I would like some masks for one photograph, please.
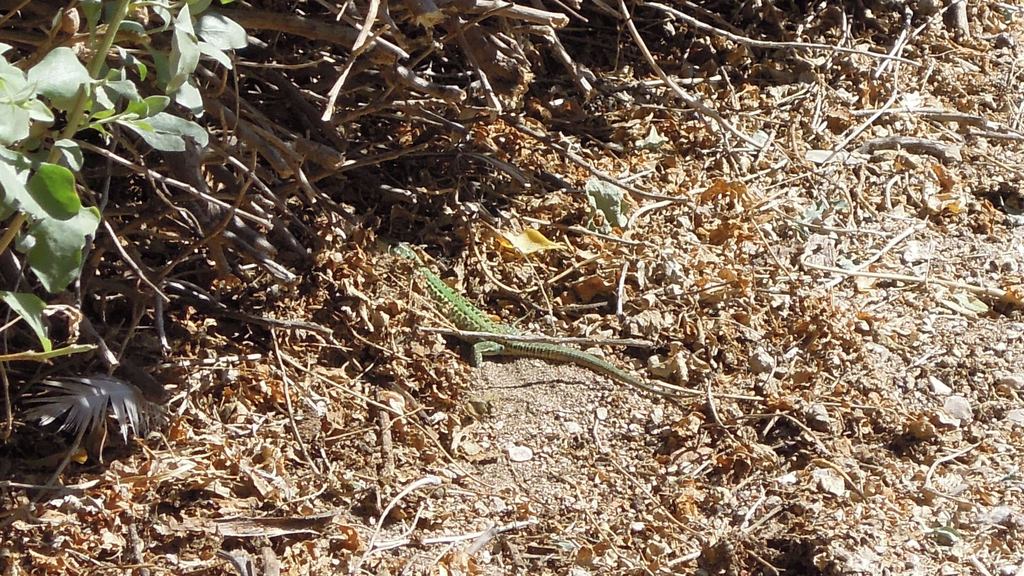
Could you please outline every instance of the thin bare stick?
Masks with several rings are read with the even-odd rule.
[[[10,19],[16,15],[21,10],[27,6],[32,0],[20,0],[20,2],[10,8],[7,14],[3,15],[0,19],[0,27],[4,24]]]
[[[962,156],[960,146],[926,139],[907,136],[892,135],[869,140],[861,144],[856,150],[861,153],[870,154],[878,150],[904,149],[914,154],[927,154],[945,162],[953,163],[962,161]]]
[[[203,233],[202,237],[193,241],[173,259],[161,269],[158,275],[161,279],[166,278],[174,269],[188,258],[199,248],[216,240],[226,231],[233,220],[245,198],[255,178],[255,170],[249,170],[247,178],[239,190],[233,203],[220,220],[211,230]],[[256,158],[253,157],[253,168],[255,168]]]
[[[7,517],[0,521],[0,528],[5,528],[12,523],[20,518],[21,514],[30,509],[41,501],[46,495],[47,491],[58,489],[55,485],[61,474],[67,467],[79,448],[85,433],[89,426],[81,426],[78,431],[71,445],[56,469],[51,475],[43,487],[37,495],[32,498],[28,504],[16,508],[5,512]]]
[[[13,428],[13,414],[11,405],[10,388],[10,384],[5,363],[0,363],[0,381],[2,379],[4,407],[4,425],[0,434],[0,440],[6,441],[11,435]]]
[[[357,59],[371,44],[367,41],[370,37],[373,24],[376,19],[380,4],[379,0],[371,0],[364,21],[350,50],[350,54],[338,78],[330,90],[328,96],[328,100],[321,121],[328,122],[332,119],[337,98]]]
[[[271,340],[281,378],[282,378],[285,403],[288,417],[290,430],[295,441],[298,445],[301,453],[314,472],[321,475],[325,473],[316,462],[312,459],[307,449],[307,444],[300,434],[295,418],[290,392],[291,377],[290,379],[285,368],[283,358],[279,347],[276,330],[271,327]]]
[[[627,260],[622,267],[617,284],[616,295],[615,315],[621,320],[626,319],[623,310],[625,299],[625,282],[629,268],[629,261]]]
[[[1006,133],[981,130],[971,130],[968,134],[969,137],[974,138],[983,138],[997,140],[1002,140],[1020,142],[1024,142],[1024,134],[1015,133],[1011,134]]]
[[[936,469],[941,465],[945,463],[956,459],[972,451],[983,443],[979,441],[966,447],[936,459],[931,465],[926,473],[923,484],[924,489],[930,488],[931,479]]]
[[[644,242],[627,239],[595,231],[576,225],[565,225],[531,217],[525,216],[521,218],[526,222],[532,223],[582,235],[587,235],[630,246],[648,246]]]
[[[872,264],[878,261],[882,256],[890,251],[897,245],[912,234],[925,228],[924,224],[920,223],[916,225],[908,228],[889,241],[877,252],[869,258],[849,270],[854,272],[863,270]],[[844,280],[846,276],[839,276],[825,285],[826,289],[832,289]]]
[[[624,19],[632,37],[646,60],[661,80],[665,82],[680,99],[690,107],[711,118],[717,122],[720,127],[759,150],[763,148],[763,143],[744,133],[722,117],[718,111],[708,106],[695,97],[687,93],[669,76],[665,72],[656,61],[640,35],[630,14],[624,0],[619,0],[620,16]]]
[[[340,23],[317,18],[309,18],[275,11],[246,8],[233,9],[227,8],[219,8],[217,10],[247,29],[251,28],[276,31],[311,39],[342,45],[347,48],[353,46],[361,31],[356,27],[350,27]],[[388,53],[391,58],[409,59],[410,55],[398,46],[380,37],[369,41],[371,47]]]
[[[658,9],[671,15],[697,28],[726,38],[740,44],[754,47],[771,49],[786,48],[808,51],[821,51],[846,53],[860,55],[883,60],[890,60],[917,66],[921,66],[919,62],[891,54],[881,53],[826,44],[814,43],[758,40],[736,34],[707,24],[671,7],[655,2],[643,2],[642,6]]]
[[[170,302],[170,300],[156,284],[151,281],[141,268],[129,255],[117,237],[116,233],[110,224],[108,220],[104,219],[103,222],[104,227],[121,257],[138,276],[142,282],[148,286],[165,302]]]
[[[1007,291],[997,288],[981,286],[945,279],[933,277],[922,277],[898,274],[861,271],[854,271],[814,264],[804,260],[801,264],[808,268],[839,274],[844,274],[851,277],[862,277],[884,279],[910,283],[927,284],[931,283],[947,287],[965,290],[973,294],[990,298],[1020,306],[1016,298]]]
[[[386,74],[390,75],[401,84],[414,91],[429,95],[449,103],[456,104],[465,101],[467,96],[464,90],[454,85],[445,85],[429,81],[417,74],[409,67],[396,63],[393,68],[386,70]]]
[[[351,389],[347,386],[339,386],[338,382],[309,369],[287,355],[283,355],[283,359],[297,369],[331,387],[332,390],[337,390],[361,401],[367,405],[373,406],[382,410],[388,411],[397,416],[402,417],[406,416],[401,411],[374,400]]]
[[[841,152],[857,137],[866,130],[894,104],[900,93],[898,86],[898,81],[895,81],[892,93],[886,103],[874,114],[850,132],[847,137],[842,140],[820,164],[824,165],[828,163],[837,155]]]
[[[573,60],[553,29],[547,26],[526,26],[524,30],[542,38],[549,46],[556,59],[560,61],[571,76],[574,82],[586,99],[592,97],[595,91],[591,82],[594,77],[593,73]]]
[[[144,175],[162,183],[184,191],[222,208],[231,209],[232,205],[217,198],[201,191],[187,183],[162,175],[155,171],[141,166],[105,149],[81,140],[74,141],[82,148],[110,159],[117,163],[130,169],[137,173]],[[259,217],[242,209],[237,209],[234,214],[251,222],[270,228],[273,227],[273,222],[267,219]]]
[[[569,24],[569,18],[563,14],[515,4],[497,0],[477,0],[464,11],[473,14],[482,13],[512,18],[535,24],[550,26],[554,28],[562,28]]]
[[[543,335],[502,334],[500,339],[516,342],[536,342],[560,344],[599,345],[619,346],[650,349],[654,347],[654,343],[640,339],[623,339],[583,337],[555,337]],[[435,327],[419,327],[418,330],[428,333],[433,333],[469,339],[493,339],[495,334],[486,332],[466,331]]]
[[[634,187],[620,179],[610,175],[594,167],[584,159],[570,150],[568,146],[528,126],[519,119],[507,115],[502,117],[518,130],[550,146],[573,163],[582,168],[598,179],[618,187],[640,198],[678,202],[688,202],[692,199],[688,197],[676,197],[644,191]]]
[[[107,366],[111,372],[119,366],[120,362],[115,354],[111,351],[109,347],[90,320],[75,309],[76,313],[80,316],[79,320],[82,329],[96,344],[100,358]],[[158,297],[157,302],[163,302]]]
[[[392,510],[405,496],[418,489],[430,486],[439,486],[443,483],[440,477],[429,475],[411,483],[401,490],[389,503],[381,513],[373,533],[367,541],[366,549],[362,556],[353,564],[351,572],[353,575],[359,573],[359,568],[371,554],[380,551],[376,546],[376,541],[380,534],[384,522]]]
[[[467,39],[464,25],[458,28],[457,42],[477,75],[482,89],[489,105],[495,114],[501,114],[504,108],[493,87],[487,74],[481,66],[476,56],[475,51]]]
[[[909,32],[907,28],[910,24],[909,19],[904,17],[904,27],[901,31],[900,35],[894,43],[892,48],[888,53],[894,56],[901,55],[911,39],[917,34]],[[893,60],[881,60],[872,77],[876,80],[880,79],[881,77],[893,62]]]
[[[449,544],[473,540],[474,544],[467,549],[467,554],[473,555],[475,544],[483,539],[485,543],[494,537],[504,533],[523,529],[537,524],[538,520],[515,521],[509,524],[490,528],[486,530],[457,535],[422,538],[415,541],[422,545]],[[384,551],[412,544],[414,540],[407,537],[391,540],[378,542],[375,547],[375,551]]]

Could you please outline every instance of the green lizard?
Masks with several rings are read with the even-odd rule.
[[[501,355],[532,357],[550,361],[570,363],[584,367],[623,383],[663,396],[693,395],[699,392],[659,382],[660,389],[639,379],[601,358],[589,353],[569,347],[549,343],[520,341],[503,339],[501,335],[518,335],[517,331],[509,326],[492,321],[486,314],[449,286],[429,268],[412,248],[404,243],[392,247],[393,253],[413,261],[426,282],[431,297],[439,311],[460,330],[487,333],[494,336],[474,343],[471,360],[472,366],[479,366],[484,356]]]

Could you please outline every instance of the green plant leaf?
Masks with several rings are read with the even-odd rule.
[[[33,294],[29,293],[20,293],[4,291],[0,291],[0,298],[33,329],[43,348],[44,352],[52,351],[52,343],[47,336],[42,313],[46,306],[45,302]]]
[[[140,135],[149,145],[158,150],[165,151],[184,151],[185,147],[183,136],[191,136],[201,149],[207,146],[209,137],[205,129],[193,122],[170,114],[164,111],[145,120],[118,120],[118,124],[125,126]]]
[[[200,53],[214,60],[223,66],[228,69],[232,69],[233,65],[229,56],[222,50],[213,45],[200,40],[199,45]]]
[[[35,85],[29,81],[26,75],[23,71],[7,62],[5,59],[0,59],[0,101],[15,104],[22,103],[34,97],[36,93]]]
[[[200,148],[205,148],[209,143],[209,135],[206,129],[194,122],[165,112],[162,112],[148,119],[153,127],[159,130],[191,137]]]
[[[195,27],[196,34],[205,42],[220,50],[235,50],[244,48],[248,45],[247,34],[244,28],[232,20],[221,14],[213,12],[209,12],[202,15],[197,21]]]
[[[117,102],[122,98],[129,102],[134,102],[142,99],[134,82],[130,80],[109,79],[99,86],[96,95],[97,101],[106,109],[113,109],[117,106]]]
[[[152,32],[162,32],[168,29],[168,28],[173,21],[173,15],[167,7],[158,3],[157,3],[150,6],[151,9],[164,24]]]
[[[88,125],[91,128],[97,129],[96,124],[100,124],[119,113],[112,107],[106,109],[100,110],[93,114]],[[98,96],[103,91],[97,91]]]
[[[31,352],[31,351],[0,355],[0,362],[28,361],[43,362],[53,358],[91,351],[95,349],[96,345],[75,344],[44,352]]]
[[[147,53],[152,63],[153,70],[156,75],[156,81],[160,84],[166,86],[171,74],[169,56],[167,52],[153,49],[149,49]]]
[[[64,290],[79,274],[82,262],[82,251],[88,237],[94,233],[100,220],[100,212],[94,207],[83,207],[75,217],[69,220],[44,219],[30,228],[26,234],[30,247],[28,251],[28,263],[47,291],[51,293],[58,293]]]
[[[74,175],[67,167],[45,162],[40,164],[36,171],[31,175],[27,183],[27,190],[41,207],[45,210],[48,216],[60,220],[67,220],[76,216],[80,211],[82,206],[76,191]]]
[[[170,78],[167,85],[166,92],[172,94],[193,74],[199,61],[200,53],[197,36],[195,35],[191,20],[191,16],[188,3],[181,9],[174,21],[170,62]]]
[[[118,46],[116,48],[120,57],[126,66],[134,67],[139,75],[139,80],[145,82],[148,73],[148,69],[145,63],[126,50],[122,47]],[[123,77],[127,78],[123,69],[119,71]]]
[[[30,132],[31,116],[30,111],[14,103],[10,103],[0,102],[0,118],[4,119],[0,123],[0,145],[11,145],[29,136]]]
[[[60,153],[64,165],[74,172],[78,172],[82,169],[84,162],[83,154],[77,143],[72,140],[66,139],[55,141],[54,146]]]
[[[6,162],[0,162],[0,189],[3,193],[2,200],[3,207],[13,210],[22,210],[31,216],[46,217],[45,211],[39,206],[28,192],[22,175]]]
[[[45,106],[35,99],[35,88],[27,79],[25,73],[7,62],[6,59],[0,58],[0,120],[0,145],[6,146],[25,139],[30,135],[32,118],[43,113],[38,109],[40,105],[48,113]]]
[[[188,3],[191,8],[192,13],[196,14],[200,14],[206,10],[211,4],[211,0],[188,0]]]
[[[170,97],[159,95],[155,95],[130,103],[125,110],[125,115],[133,114],[138,118],[148,118],[163,111],[170,104]]]
[[[64,46],[55,48],[46,55],[43,60],[31,68],[27,74],[29,80],[36,83],[37,92],[49,98],[55,107],[66,110],[70,109],[80,88],[84,86],[88,88],[91,82],[91,78],[85,67],[70,48]]]
[[[101,15],[102,8],[102,4],[101,0],[83,0],[79,3],[86,17],[87,27],[88,31],[94,31]]]
[[[184,83],[174,95],[174,101],[178,104],[188,109],[195,117],[201,117],[204,112],[204,106],[201,93],[195,85],[194,80],[191,78]]]
[[[33,98],[24,103],[23,108],[28,111],[30,118],[35,121],[50,123],[54,122],[54,116],[51,110],[40,100]]]
[[[146,33],[145,27],[141,23],[129,20],[126,20],[121,22],[118,32],[132,35],[136,37],[145,37]]]
[[[32,166],[32,162],[22,153],[0,146],[0,163],[5,163],[10,167],[20,173],[29,171]],[[27,181],[27,175],[21,180]]]

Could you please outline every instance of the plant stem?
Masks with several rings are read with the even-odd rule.
[[[7,229],[0,238],[0,254],[4,253],[9,245],[21,228],[27,218],[24,212],[18,211],[9,224]]]
[[[102,39],[87,67],[90,77],[94,80],[98,80],[102,67],[113,44],[120,25],[127,15],[131,0],[119,0]],[[75,103],[68,117],[67,124],[60,138],[67,139],[73,137],[80,127],[90,92],[90,86],[84,85],[79,88]],[[55,147],[50,150],[49,160],[53,162],[59,156],[59,150]]]
[[[103,64],[113,44],[120,25],[127,15],[131,0],[119,0],[114,12],[114,16],[108,24],[108,28],[100,46],[94,54],[92,59],[89,64],[88,69],[90,76],[97,80]]]
[[[87,68],[91,80],[97,80],[107,56],[113,44],[120,26],[127,15],[131,0],[118,0],[112,19],[108,24],[104,35]],[[67,123],[61,135],[61,139],[69,139],[77,133],[82,123],[86,104],[90,95],[91,87],[88,83],[80,86],[73,106],[67,117]],[[27,219],[26,215],[19,211],[15,215],[7,229],[0,239],[0,254],[4,253]],[[57,146],[52,146],[48,155],[48,161],[52,163],[58,159],[60,152]]]

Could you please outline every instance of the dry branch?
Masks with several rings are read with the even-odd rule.
[[[780,49],[787,48],[808,51],[820,51],[835,52],[860,55],[883,60],[892,60],[916,66],[922,66],[918,62],[898,56],[884,53],[849,48],[834,45],[814,43],[769,41],[759,40],[747,37],[706,24],[674,8],[655,2],[644,2],[640,5],[659,10],[679,19],[696,28],[728,39],[739,44],[758,48],[773,49]]]
[[[337,22],[308,18],[296,15],[263,10],[218,8],[221,13],[248,29],[263,30],[281,32],[301,37],[340,45],[349,49],[355,44],[360,30]],[[370,46],[381,53],[385,53],[392,59],[408,59],[410,55],[396,45],[382,38],[378,38],[370,42]]]
[[[505,17],[512,18],[533,24],[544,25],[556,28],[561,28],[569,24],[569,18],[563,14],[497,0],[476,0],[473,5],[466,10],[467,13],[474,14],[499,15]]]

